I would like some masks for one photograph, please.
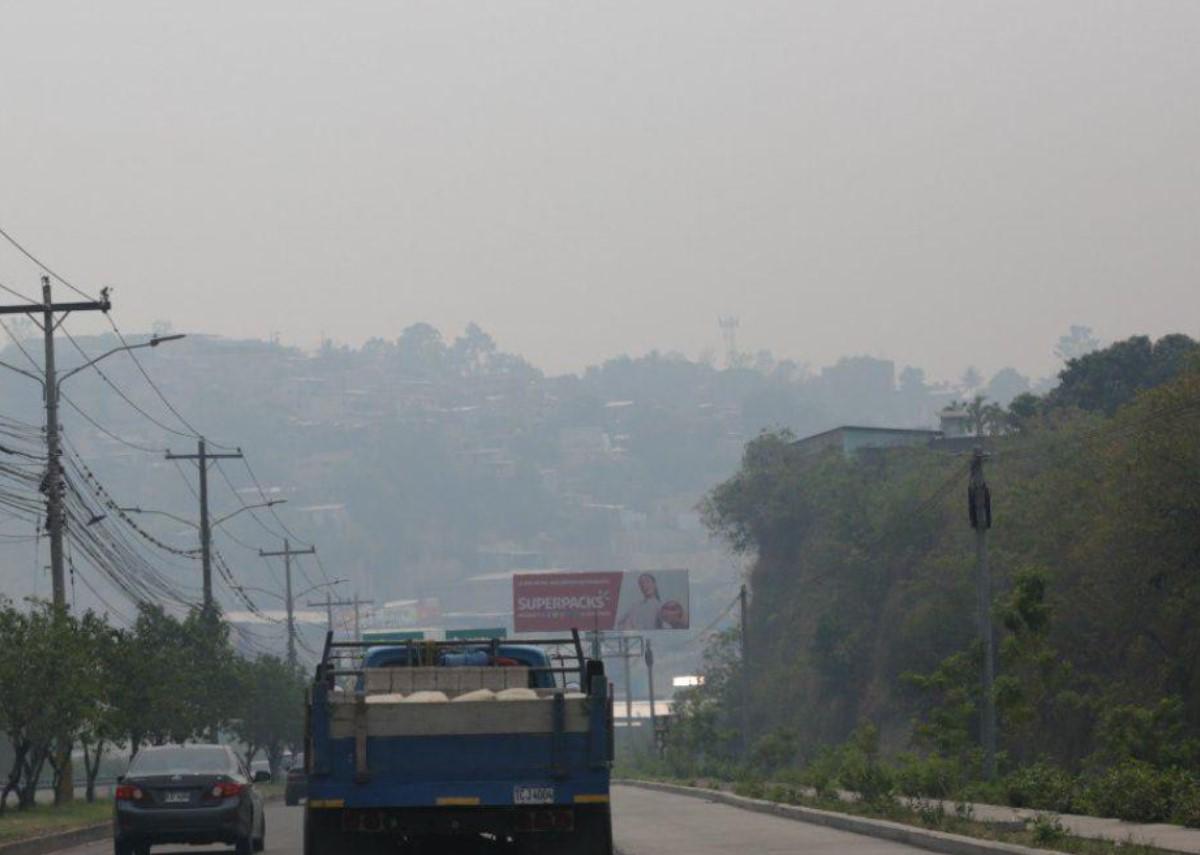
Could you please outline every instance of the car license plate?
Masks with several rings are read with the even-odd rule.
[[[186,791],[172,791],[166,793],[164,801],[169,804],[189,803],[191,800],[191,794]]]
[[[514,804],[521,805],[537,805],[554,804],[555,792],[553,787],[518,786],[514,788]]]

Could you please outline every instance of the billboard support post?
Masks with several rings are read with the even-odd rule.
[[[632,727],[632,685],[631,672],[632,668],[629,639],[624,636],[620,636],[620,646],[623,669],[626,713],[626,727]]]
[[[656,733],[657,723],[655,694],[654,687],[654,657],[650,638],[645,639],[645,660],[648,671],[648,681],[651,727],[652,734]]]

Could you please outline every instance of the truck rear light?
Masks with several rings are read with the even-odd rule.
[[[122,784],[117,787],[115,796],[118,801],[142,801],[145,797],[145,793],[137,786],[126,784]]]
[[[242,784],[234,782],[219,782],[213,786],[209,793],[210,797],[215,798],[226,798],[240,795],[244,788]]]

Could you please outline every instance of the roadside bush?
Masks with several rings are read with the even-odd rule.
[[[946,757],[934,754],[924,757],[919,757],[912,755],[902,755],[898,758],[894,774],[895,787],[902,795],[912,798],[921,797],[925,798],[944,799],[959,792],[962,782],[962,774],[956,763]]]
[[[795,758],[798,748],[798,738],[793,731],[780,728],[773,731],[757,740],[752,747],[749,759],[752,766],[766,774],[771,774],[784,768],[791,764]]]
[[[798,781],[801,785],[810,787],[815,790],[818,798],[826,798],[835,794],[838,781],[838,776],[841,764],[841,758],[836,750],[827,747],[821,749],[813,760],[796,776]]]
[[[1055,816],[1038,813],[1031,827],[1032,836],[1036,843],[1043,846],[1054,844],[1062,840],[1066,835],[1066,830],[1059,818]]]
[[[1172,799],[1172,813],[1171,822],[1195,828],[1200,828],[1200,776],[1180,772],[1180,776],[1185,779],[1177,782]]]
[[[1059,813],[1075,813],[1079,807],[1079,784],[1075,777],[1063,770],[1044,762],[1039,762],[1010,773],[1003,781],[1007,803],[1011,806],[1031,808]]]
[[[1089,784],[1085,791],[1085,806],[1089,813],[1131,821],[1148,822],[1195,821],[1194,811],[1200,785],[1196,778],[1187,772],[1179,769],[1159,770],[1147,763],[1135,760],[1128,760],[1102,773]]]
[[[842,759],[838,779],[845,788],[857,792],[863,802],[874,803],[889,800],[893,794],[894,784],[891,772],[879,762],[879,740],[877,728],[868,723],[857,728],[841,751]]]

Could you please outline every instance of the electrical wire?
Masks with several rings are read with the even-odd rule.
[[[204,438],[202,433],[195,428],[180,412],[162,391],[152,378],[138,357],[134,350],[125,351],[133,361],[140,373],[159,399],[176,418],[190,433],[193,438]],[[124,335],[109,312],[104,313],[106,319],[123,346],[128,347],[128,343]],[[233,450],[230,446],[208,439],[209,443],[218,448],[225,450]]]
[[[36,301],[22,293],[10,287],[2,282],[0,282],[0,289],[29,303],[35,308],[40,307],[42,304]]]
[[[315,544],[306,541],[297,535],[285,524],[273,507],[269,507],[268,510],[272,515],[285,533],[304,547],[315,547]],[[241,461],[245,467],[260,496],[266,502],[266,493],[259,479],[250,464],[248,458],[243,455]]]
[[[80,407],[68,396],[60,392],[60,398],[68,404],[76,413],[101,434],[133,450],[145,453],[162,454],[167,450],[144,445],[122,437],[102,425]]]
[[[128,405],[148,420],[166,432],[185,438],[192,438],[192,435],[175,429],[166,424],[149,413],[130,398],[98,365],[93,363],[87,367],[95,371],[106,384]],[[79,352],[83,359],[90,360],[89,356],[64,326],[60,324],[60,329],[75,349]]]
[[[22,254],[50,276],[89,301],[96,302],[96,298],[77,287],[49,267],[35,256],[7,232],[4,228],[0,226],[0,236],[6,240]]]

